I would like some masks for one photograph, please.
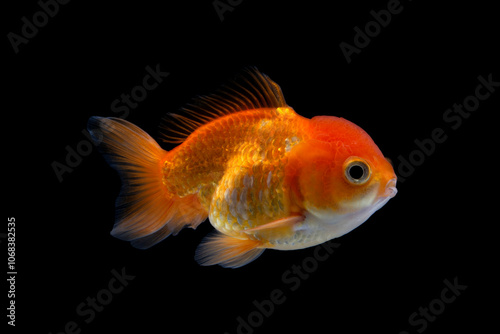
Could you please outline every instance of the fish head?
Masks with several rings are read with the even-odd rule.
[[[397,178],[391,163],[387,160],[369,135],[357,125],[342,118],[330,116],[319,116],[310,120],[310,129],[311,137],[294,147],[290,160],[295,179],[295,198],[310,217],[317,221],[333,226],[336,230],[337,237],[350,231],[361,224],[397,194],[396,184]]]

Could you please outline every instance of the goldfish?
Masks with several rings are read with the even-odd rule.
[[[117,170],[122,181],[122,187],[116,202],[116,219],[110,235],[131,243],[136,248],[147,249],[171,235],[176,235],[185,227],[195,228],[208,218],[215,230],[202,240],[195,253],[195,259],[201,265],[218,265],[230,268],[238,268],[251,262],[261,255],[265,249],[294,250],[314,246],[343,235],[358,227],[397,194],[396,176],[392,166],[371,138],[362,128],[343,118],[332,116],[316,116],[310,119],[299,115],[286,103],[279,85],[255,68],[249,68],[213,94],[196,98],[178,113],[168,114],[162,128],[162,141],[178,145],[169,151],[165,150],[147,133],[126,120],[118,118],[91,117],[88,122],[89,133],[110,165]]]

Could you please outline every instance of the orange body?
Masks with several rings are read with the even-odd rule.
[[[195,227],[208,216],[217,233],[206,238],[197,251],[197,260],[204,265],[219,264],[229,267],[237,267],[252,261],[267,248],[286,250],[308,247],[342,235],[357,227],[395,195],[396,178],[392,167],[366,132],[347,120],[331,116],[321,116],[307,119],[299,115],[285,103],[278,86],[264,75],[252,70],[238,83],[212,96],[200,98],[201,102],[186,111],[194,117],[177,116],[177,130],[170,129],[166,140],[182,143],[170,152],[164,151],[143,131],[123,120],[94,118],[89,122],[89,128],[111,163],[120,173],[125,184],[117,204],[118,214],[113,235],[132,242],[136,247],[146,248],[186,226]]]

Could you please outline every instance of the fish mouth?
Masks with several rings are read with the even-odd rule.
[[[398,191],[396,187],[397,178],[392,178],[391,181],[390,179],[386,185],[384,196],[385,197],[393,198],[397,193]]]

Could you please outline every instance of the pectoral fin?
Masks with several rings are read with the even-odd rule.
[[[273,229],[286,228],[290,228],[294,227],[297,223],[304,221],[305,217],[302,215],[296,214],[298,215],[292,215],[292,216],[273,221],[256,227],[254,228],[244,230],[244,232],[249,233],[253,233],[257,231],[263,231]]]
[[[244,230],[245,233],[249,234],[258,235],[263,238],[269,240],[274,239],[278,239],[282,238],[287,237],[294,233],[300,224],[305,220],[304,216],[300,214],[296,214],[261,225],[256,227]]]

